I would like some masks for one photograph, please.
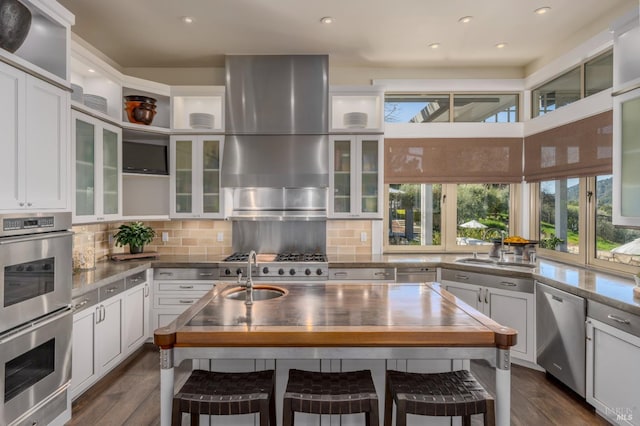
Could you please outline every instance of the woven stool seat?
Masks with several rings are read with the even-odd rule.
[[[283,426],[293,426],[294,412],[299,412],[317,414],[346,414],[365,413],[366,425],[379,425],[378,400],[374,384],[369,370],[329,373],[305,371],[291,368],[283,402]]]
[[[276,425],[275,415],[274,386],[274,370],[240,373],[211,372],[202,370],[194,370],[185,383],[173,399],[172,425],[176,426],[181,424],[182,413],[189,413],[191,417],[191,425],[199,425],[199,415],[232,415],[256,413],[260,413],[260,426]]]
[[[463,425],[470,425],[470,415],[484,413],[484,425],[495,425],[495,411],[493,398],[472,375],[469,371],[463,370],[441,373],[410,373],[388,370],[386,377],[385,413],[384,426],[391,426],[392,412],[392,407],[394,400],[397,408],[396,426],[406,426],[406,414],[433,416],[463,416]]]

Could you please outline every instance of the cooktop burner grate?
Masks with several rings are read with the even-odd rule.
[[[274,262],[327,262],[327,258],[325,254],[321,253],[304,253],[290,252],[288,253],[280,253],[275,256]],[[244,253],[236,252],[229,256],[224,259],[224,261],[233,262],[246,262],[248,259],[248,253]]]

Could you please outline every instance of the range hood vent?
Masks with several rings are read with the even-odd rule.
[[[297,188],[317,187],[326,188],[328,184],[328,55],[232,55],[226,57],[226,136],[221,175],[222,187],[243,188],[252,187]]]

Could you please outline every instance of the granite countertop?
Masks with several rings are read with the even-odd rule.
[[[561,263],[538,257],[536,268],[511,267],[498,267],[494,265],[456,263],[458,259],[471,257],[466,253],[456,254],[399,254],[359,256],[345,255],[328,255],[329,266],[337,268],[378,267],[437,267],[476,272],[485,272],[501,276],[531,278],[576,295],[612,306],[636,315],[640,315],[640,299],[633,297],[634,282],[631,276],[625,277]],[[216,266],[225,256],[203,256],[171,255],[153,259],[119,262],[107,261],[98,263],[96,270],[74,274],[72,295],[75,297],[99,287],[151,267],[197,267]]]

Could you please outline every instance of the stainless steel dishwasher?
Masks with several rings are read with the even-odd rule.
[[[536,287],[536,309],[537,361],[544,369],[583,397],[585,397],[586,389],[586,300],[580,297],[537,282]]]
[[[436,281],[436,267],[400,267],[396,269],[396,282],[401,283],[418,283]]]

